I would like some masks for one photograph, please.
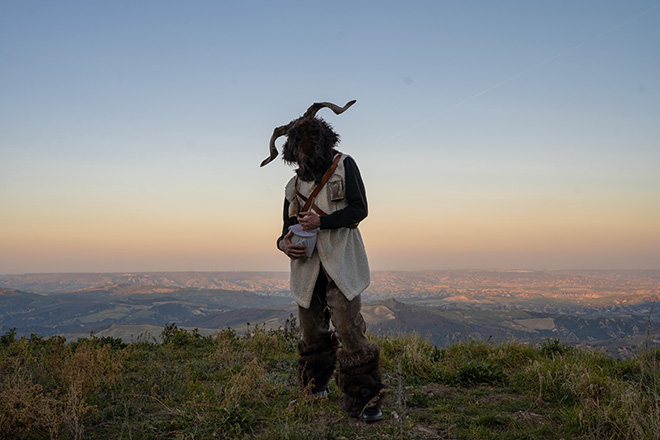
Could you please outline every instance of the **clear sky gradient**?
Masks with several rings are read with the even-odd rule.
[[[273,128],[300,116],[313,101],[358,102],[343,115],[319,112],[342,136],[341,150],[357,159],[367,188],[371,215],[360,225],[373,269],[549,269],[553,268],[660,269],[660,1],[578,1],[260,1],[6,1],[0,2],[0,273],[201,270],[288,270],[288,259],[274,248],[280,229],[284,185],[294,171],[278,160],[261,169]]]

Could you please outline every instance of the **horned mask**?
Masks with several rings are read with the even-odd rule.
[[[310,151],[314,148],[331,151],[338,142],[339,137],[325,121],[316,117],[316,113],[323,108],[329,108],[337,115],[341,114],[354,104],[357,100],[351,100],[343,108],[328,102],[313,103],[303,115],[285,125],[275,128],[271,137],[269,146],[271,155],[263,161],[260,166],[265,166],[276,158],[278,154],[275,142],[280,136],[287,136],[287,141],[283,147],[283,158],[285,162],[296,163],[303,169],[307,157],[318,155],[319,151]],[[298,173],[300,176],[300,168]]]

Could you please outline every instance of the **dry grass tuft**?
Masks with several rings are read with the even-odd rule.
[[[64,419],[63,403],[45,394],[42,386],[34,383],[27,373],[18,369],[11,374],[4,375],[0,384],[0,431],[2,438],[13,439],[48,438],[52,439],[57,438]]]
[[[660,400],[658,400],[660,372],[657,361],[647,352],[643,352],[634,364],[637,368],[636,374],[622,374],[621,367],[599,353],[576,352],[569,355],[557,356],[550,360],[536,361],[526,368],[524,377],[535,385],[538,393],[538,399],[558,403],[560,407],[559,414],[566,424],[591,439],[610,438],[629,440],[649,438],[650,433],[660,432]]]

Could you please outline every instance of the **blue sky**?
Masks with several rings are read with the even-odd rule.
[[[660,268],[660,237],[660,1],[552,1],[270,2],[153,1],[133,2],[33,1],[2,1],[0,13],[0,273],[80,271],[193,270],[286,270],[289,262],[273,246],[279,232],[283,187],[293,171],[278,160],[260,169],[273,128],[301,115],[313,101],[359,102],[343,115],[320,113],[342,136],[341,150],[356,158],[367,186],[371,214],[361,227],[373,269],[532,268]]]

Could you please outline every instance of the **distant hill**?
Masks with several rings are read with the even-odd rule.
[[[137,272],[135,273],[61,273],[39,274],[0,275],[0,287],[10,288],[39,293],[67,292],[91,288],[101,288],[108,285],[130,284],[135,285],[151,285],[188,288],[211,289],[219,289],[237,291],[249,291],[269,295],[276,295],[283,296],[288,294],[289,274],[285,272]]]
[[[15,327],[19,336],[33,333],[46,336],[55,334],[70,335],[88,334],[92,331],[98,333],[114,325],[147,325],[163,327],[165,324],[173,322],[184,324],[196,319],[230,310],[251,307],[261,307],[265,308],[290,304],[292,300],[282,297],[271,297],[248,292],[241,292],[217,289],[205,289],[121,284],[61,293],[39,294],[23,292],[5,288],[0,290],[0,328],[7,330]]]
[[[467,341],[471,339],[502,341],[513,339],[538,343],[551,339],[558,339],[565,343],[607,347],[611,353],[615,353],[618,347],[614,341],[645,334],[649,326],[658,329],[658,321],[649,322],[648,317],[641,315],[601,316],[583,316],[552,314],[541,312],[514,310],[486,310],[440,309],[403,303],[395,300],[366,305],[366,316],[370,317],[369,308],[379,308],[377,315],[387,314],[391,318],[370,322],[372,329],[376,331],[395,334],[399,332],[416,332],[430,339],[433,344],[439,347],[444,347],[454,343]]]
[[[409,272],[385,271],[372,273],[372,284],[363,296],[363,312],[370,330],[379,332],[416,331],[441,346],[470,339],[503,340],[510,338],[534,341],[556,338],[569,343],[596,346],[616,355],[624,355],[640,345],[640,338],[652,340],[659,326],[657,303],[660,293],[660,271],[511,271],[431,271]],[[133,339],[145,331],[152,332],[171,322],[186,328],[198,328],[201,334],[210,334],[227,326],[243,332],[249,323],[275,328],[298,310],[288,294],[288,272],[154,272],[141,273],[0,275],[0,331],[16,328],[19,335],[63,335],[69,339],[94,334]]]
[[[641,314],[650,312],[653,303],[660,297],[660,270],[634,271],[598,271],[594,270],[576,271],[486,270],[457,270],[453,271],[372,271],[372,283],[362,296],[367,302],[393,298],[433,307],[480,309],[486,310],[505,309],[521,309],[566,314]],[[108,285],[123,285],[162,286],[199,289],[214,289],[251,292],[268,296],[289,296],[289,274],[285,272],[146,272],[142,273],[93,273],[0,275],[0,287],[35,293],[62,293],[91,288],[102,288]]]
[[[657,345],[660,341],[657,330],[660,326],[657,320],[649,323],[644,316],[589,317],[565,315],[553,315],[541,312],[507,311],[444,310],[407,304],[394,300],[387,300],[363,304],[363,314],[370,332],[395,336],[408,332],[415,332],[428,339],[434,346],[443,347],[471,340],[501,342],[512,340],[536,343],[557,339],[563,343],[583,347],[598,348],[615,357],[629,357],[650,343]],[[253,329],[257,326],[272,329],[283,326],[288,318],[297,314],[295,305],[264,308],[245,308],[229,310],[185,320],[175,320],[182,328],[197,329],[201,335],[209,335],[225,328],[231,328],[242,334],[249,328]],[[157,338],[163,328],[153,324],[136,325],[115,323],[94,333],[98,336],[109,336],[121,338],[127,341],[135,340],[140,337]],[[88,336],[88,331],[65,335],[69,339]],[[650,323],[652,332],[647,336],[647,328]]]
[[[549,339],[557,339],[568,344],[600,348],[614,356],[627,357],[636,351],[646,339],[646,332],[651,324],[652,335],[651,342],[656,335],[655,329],[660,328],[658,320],[649,323],[646,316],[603,316],[599,317],[562,315],[516,310],[485,311],[479,310],[441,309],[408,304],[392,299],[363,304],[363,314],[370,332],[394,335],[409,332],[415,332],[429,339],[435,346],[444,347],[457,343],[473,340],[500,342],[510,340],[517,340],[535,343],[541,343]],[[263,326],[270,329],[285,325],[286,320],[297,314],[297,307],[293,304],[285,306],[240,308],[195,316],[186,320],[174,320],[186,329],[198,328],[201,334],[208,335],[224,328],[232,328],[242,334],[248,327]],[[110,328],[94,332],[99,336],[113,336],[130,340],[144,332],[153,332],[159,329],[152,324],[144,326],[113,324]]]

